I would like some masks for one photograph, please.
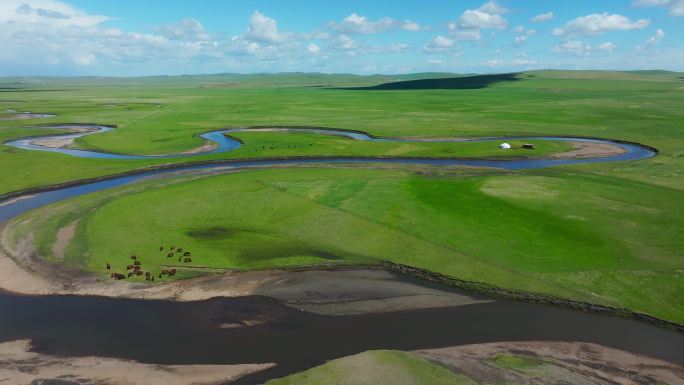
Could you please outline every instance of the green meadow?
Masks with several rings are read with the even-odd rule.
[[[376,85],[381,79],[322,75],[218,76],[126,79],[25,79],[13,92],[0,92],[0,108],[57,114],[55,118],[24,121],[0,121],[0,140],[39,135],[55,130],[25,126],[68,122],[114,124],[119,127],[110,133],[87,136],[76,142],[77,147],[128,154],[167,154],[190,150],[203,144],[199,133],[222,128],[253,126],[314,126],[361,130],[377,136],[457,138],[508,135],[583,135],[639,142],[659,149],[659,155],[648,160],[519,171],[389,165],[292,167],[154,179],[73,199],[24,214],[12,222],[10,241],[32,236],[43,258],[101,274],[107,262],[117,271],[125,269],[130,254],[137,254],[148,272],[176,265],[180,278],[225,269],[251,269],[324,264],[375,263],[388,260],[504,287],[629,308],[680,323],[684,322],[684,193],[684,83],[678,74],[662,72],[595,72],[543,71],[519,74],[516,81],[501,81],[476,89],[369,90],[340,88]],[[234,132],[245,146],[233,152],[187,158],[144,160],[95,160],[0,146],[0,193],[166,163],[258,157],[316,156],[501,157],[540,156],[568,150],[566,142],[535,142],[536,150],[500,151],[495,143],[373,143],[299,132]],[[54,255],[59,230],[73,223],[76,232],[61,255]],[[158,250],[160,246],[177,245],[192,253],[193,262],[187,264]]]
[[[322,385],[326,384],[349,385],[357,384],[400,385],[422,384],[427,385],[477,385],[477,382],[462,374],[456,374],[446,367],[411,353],[396,351],[369,351],[356,355],[337,359],[309,370],[282,378],[269,381],[265,385]]]

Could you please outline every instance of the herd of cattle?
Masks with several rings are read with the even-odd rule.
[[[155,281],[155,275],[150,272],[146,272],[142,270],[142,264],[136,255],[131,255],[132,264],[127,265],[126,269],[127,273],[119,273],[115,272],[111,273],[111,278],[118,280],[144,275],[147,281]],[[174,246],[169,246],[169,251],[166,256],[168,258],[178,257],[178,262],[188,263],[192,263],[191,253],[181,248],[177,248]],[[170,269],[163,269],[158,273],[158,278],[161,279],[165,276],[171,277],[176,275],[176,268]],[[112,266],[108,261],[106,265],[106,270],[111,270]],[[159,249],[160,253],[164,251],[165,247],[162,245]]]

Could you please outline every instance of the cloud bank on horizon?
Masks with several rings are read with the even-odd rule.
[[[281,2],[263,0],[241,4],[230,2],[133,1],[101,2],[89,0],[1,0],[0,10],[0,76],[29,75],[79,75],[122,76],[190,74],[228,72],[291,72],[402,73],[432,71],[467,72],[498,72],[553,68],[580,69],[664,69],[684,71],[684,0],[638,0],[551,2],[527,0],[432,1],[427,4],[400,2],[392,7],[353,0],[322,2],[296,0]]]

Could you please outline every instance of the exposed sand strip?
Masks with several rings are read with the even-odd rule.
[[[54,256],[58,257],[59,259],[63,260],[65,256],[65,252],[66,248],[71,240],[75,234],[76,227],[79,221],[77,220],[59,229],[56,236],[57,238],[51,250]]]
[[[598,158],[619,155],[623,154],[627,152],[624,148],[614,144],[590,142],[571,142],[573,148],[572,150],[560,153],[550,154],[545,157],[555,159],[564,159],[579,158],[583,159],[588,158]]]
[[[21,340],[10,342],[0,343],[0,385],[18,385],[50,383],[65,385],[101,384],[116,385],[179,385],[222,384],[236,379],[250,373],[266,369],[275,364],[204,365],[158,365],[144,364],[133,361],[98,357],[85,357],[65,358],[29,352],[30,341]]]
[[[506,342],[468,345],[453,347],[415,351],[421,356],[441,363],[458,372],[463,373],[480,383],[505,383],[526,385],[567,384],[613,384],[630,385],[653,384],[684,384],[684,368],[674,364],[591,343],[572,342]],[[502,355],[529,358],[538,364],[514,366],[498,365],[495,358]]]
[[[30,142],[31,144],[44,147],[53,148],[66,148],[70,146],[74,143],[74,138],[48,138],[44,139],[37,139]]]

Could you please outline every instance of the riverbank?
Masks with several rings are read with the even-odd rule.
[[[270,368],[275,364],[201,365],[167,365],[139,363],[135,361],[103,357],[62,357],[32,352],[30,341],[25,340],[0,343],[0,381],[7,384],[52,383],[63,385],[91,384],[128,385],[132,384],[157,385],[216,385],[231,382],[245,375]]]
[[[369,266],[317,266],[247,271],[231,271],[153,285],[109,280],[99,276],[81,271],[69,270],[42,260],[27,243],[21,249],[10,252],[0,243],[0,289],[16,293],[32,295],[89,295],[144,299],[159,299],[179,301],[196,301],[219,297],[237,297],[260,295],[274,298],[289,306],[319,314],[342,315],[387,312],[466,305],[487,302],[494,298],[517,300],[532,303],[552,305],[584,312],[605,314],[632,319],[684,333],[684,325],[662,319],[628,309],[595,304],[555,297],[551,295],[507,289],[481,282],[463,280],[427,270],[386,261],[379,265]],[[0,229],[0,242],[7,234],[3,225]],[[410,279],[403,279],[389,272],[396,272]],[[464,292],[449,291],[448,287],[456,288]],[[443,286],[430,286],[430,282]]]
[[[359,267],[329,266],[313,266],[308,268],[278,269],[247,271],[233,271],[152,285],[113,280],[80,271],[70,270],[42,261],[28,245],[20,251],[15,250],[12,258],[6,248],[0,246],[0,289],[10,292],[29,295],[93,295],[106,297],[173,300],[182,302],[204,300],[216,297],[240,297],[254,295],[261,295],[274,298],[289,306],[314,313],[336,315],[382,312],[464,305],[488,302],[487,298],[453,290],[416,279],[403,278],[377,266]],[[3,238],[6,234],[3,226],[0,230]]]

